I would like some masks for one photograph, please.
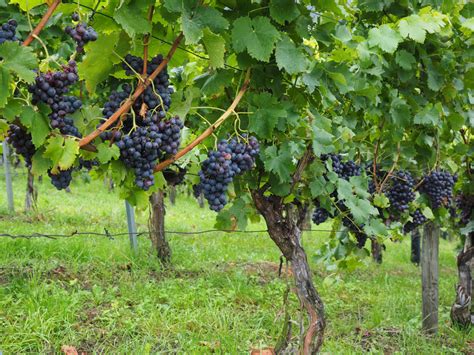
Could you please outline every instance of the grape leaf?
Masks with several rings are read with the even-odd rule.
[[[1,66],[0,67],[0,108],[2,108],[6,105],[11,92],[10,92],[9,88],[10,80],[11,77],[9,71],[5,68]]]
[[[224,67],[224,59],[225,45],[225,41],[223,37],[214,33],[207,29],[204,31],[203,42],[210,59],[210,63],[211,67],[218,68]]]
[[[412,69],[414,64],[416,64],[416,60],[414,56],[412,54],[405,50],[398,50],[395,57],[395,62],[402,68],[407,70],[411,70]]]
[[[41,148],[36,151],[32,158],[32,173],[35,175],[41,175],[46,174],[48,170],[51,166],[51,160],[43,155],[45,149]]]
[[[280,118],[287,117],[287,112],[281,102],[278,101],[277,98],[268,93],[259,93],[261,94],[254,95],[252,99],[252,110],[253,114],[249,116],[249,130],[255,133],[260,137],[265,138],[270,138],[274,129],[277,125]]]
[[[113,159],[117,159],[120,155],[120,150],[117,145],[113,144],[112,146],[109,146],[109,144],[104,142],[97,145],[98,154],[97,155],[97,159],[98,159],[100,163],[104,164],[108,162]]]
[[[97,85],[108,77],[113,68],[114,63],[118,60],[115,53],[114,54],[115,47],[119,39],[119,33],[117,32],[106,34],[102,34],[97,41],[89,43],[87,55],[82,62],[78,64],[78,69],[80,77],[84,79],[86,83],[86,86],[89,92],[94,92]]]
[[[402,40],[399,34],[388,25],[384,24],[377,28],[373,28],[369,31],[368,40],[370,47],[376,46],[380,48],[384,51],[388,53],[393,53],[397,49],[398,45]]]
[[[418,113],[415,115],[414,119],[414,123],[416,124],[431,125],[435,125],[439,124],[439,113],[437,109],[433,104],[429,103]]]
[[[53,166],[57,166],[62,155],[62,151],[64,143],[64,139],[65,140],[63,136],[57,135],[58,136],[53,136],[48,139],[46,149],[42,155],[46,158],[50,158],[53,163]]]
[[[424,43],[426,36],[426,31],[424,27],[423,23],[421,19],[418,15],[412,15],[403,19],[399,21],[399,29],[400,35],[404,38],[410,38],[419,43]]]
[[[43,0],[10,0],[9,3],[14,4],[18,4],[21,9],[22,10],[26,12],[40,5],[47,3],[47,1]]]
[[[276,60],[277,64],[280,69],[284,69],[290,74],[294,74],[299,73],[305,71],[307,64],[306,58],[301,49],[296,47],[292,40],[286,35],[277,43],[275,52]]]
[[[237,53],[243,52],[245,50],[254,58],[261,61],[268,62],[273,51],[275,43],[278,39],[280,35],[277,29],[271,24],[269,19],[265,17],[260,16],[252,19],[248,17],[241,17],[234,21],[234,26],[232,30],[232,35],[233,47]]]
[[[32,136],[32,141],[35,147],[39,148],[44,142],[50,131],[49,125],[44,116],[39,113],[32,108],[27,106],[28,107],[24,107],[23,111],[20,116],[20,121],[25,127],[29,128]]]
[[[285,21],[291,22],[301,14],[294,0],[272,0],[270,3],[270,14],[273,19],[280,24],[285,24]]]
[[[70,138],[66,138],[62,150],[62,154],[58,164],[61,170],[66,170],[69,168],[73,165],[77,155],[79,154],[79,142],[75,139]]]
[[[146,11],[146,7],[139,4],[135,4],[136,0],[135,0],[129,4],[123,5],[118,8],[115,12],[113,16],[114,20],[133,38],[135,35],[149,33],[151,30],[151,26],[150,22],[145,20],[147,16]]]
[[[274,145],[266,148],[263,153],[263,158],[265,170],[269,172],[273,172],[278,175],[282,182],[286,182],[290,181],[293,166],[292,161],[292,157],[289,151],[283,149],[279,149]]]
[[[194,13],[187,11],[183,11],[181,19],[183,32],[186,38],[186,42],[190,44],[196,44],[203,36],[203,30],[208,27],[214,31],[219,32],[228,28],[229,23],[218,10],[210,7],[198,7]]]
[[[33,71],[37,66],[37,61],[32,48],[23,46],[16,42],[11,42],[7,41],[0,45],[0,58],[2,58],[0,65],[5,68],[17,74],[19,78],[29,83],[33,82],[35,77],[35,72]]]

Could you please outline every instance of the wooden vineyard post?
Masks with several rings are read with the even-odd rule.
[[[422,276],[422,327],[425,332],[433,334],[437,333],[438,327],[438,265],[439,243],[440,231],[439,227],[430,221],[424,227],[423,232],[421,260]]]
[[[137,237],[137,230],[135,221],[134,210],[133,206],[130,205],[128,201],[125,201],[126,210],[127,218],[128,231],[129,233],[130,244],[133,251],[136,252],[138,246]]]
[[[9,160],[9,149],[8,145],[6,141],[3,141],[3,161],[5,172],[6,188],[8,204],[8,208],[10,212],[14,212],[14,206],[13,193],[11,176]]]
[[[153,193],[150,197],[150,209],[149,228],[150,236],[153,247],[160,261],[164,264],[168,264],[171,260],[171,248],[166,238],[164,224],[165,226],[165,216],[164,193],[162,189]]]

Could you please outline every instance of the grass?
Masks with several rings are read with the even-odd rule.
[[[139,238],[139,252],[135,255],[131,252],[127,236],[116,237],[112,240],[103,237],[83,236],[60,240],[37,239],[32,240],[0,238],[0,350],[3,354],[60,352],[62,345],[70,345],[88,353],[102,352],[111,353],[246,353],[253,348],[262,348],[275,345],[283,320],[282,296],[286,287],[285,279],[277,276],[279,252],[266,234],[236,234],[214,233],[202,235],[169,235],[173,253],[173,269],[163,270],[150,250],[150,242],[144,237]],[[326,233],[305,233],[304,244],[310,259],[316,285],[325,303],[328,322],[323,351],[330,354],[363,353],[474,353],[474,331],[462,331],[450,328],[449,313],[456,281],[455,254],[456,243],[441,240],[440,261],[440,329],[438,335],[430,337],[421,333],[421,298],[420,269],[409,262],[409,243],[388,243],[382,266],[371,263],[352,272],[329,273],[311,257],[324,240]],[[86,183],[79,178],[71,185],[72,193],[58,192],[46,180],[39,187],[38,213],[23,213],[22,208],[26,182],[21,170],[14,178],[16,213],[10,215],[7,210],[3,174],[0,173],[0,231],[14,234],[39,232],[50,233],[70,233],[75,230],[103,232],[106,227],[111,233],[126,231],[125,208],[117,193],[109,192],[100,182]],[[214,214],[206,209],[200,209],[194,200],[181,193],[175,206],[168,206],[166,220],[168,230],[193,231],[212,228]],[[137,218],[139,230],[146,230],[147,213],[138,213]],[[292,311],[295,316],[298,306],[294,296],[291,300]],[[263,228],[263,224],[251,225],[251,229]]]

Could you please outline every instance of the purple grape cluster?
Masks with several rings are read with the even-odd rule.
[[[349,161],[345,162],[342,161],[342,156],[338,154],[322,154],[320,159],[324,162],[330,159],[332,163],[332,167],[334,172],[339,176],[337,177],[347,180],[353,176],[360,176],[362,171],[361,167],[353,161]]]
[[[71,167],[70,169],[64,170],[60,170],[58,173],[54,174],[49,169],[48,174],[48,175],[51,179],[51,183],[59,190],[65,189],[69,186],[71,181],[72,181],[72,174],[73,170]]]
[[[149,114],[148,118],[143,126],[138,127],[129,134],[122,136],[116,143],[120,150],[120,157],[126,166],[134,170],[135,176],[135,184],[140,188],[147,191],[154,183],[153,170],[156,164],[157,160],[176,153],[179,147],[180,141],[180,132],[183,127],[183,123],[177,116],[167,121],[163,121],[156,115]]]
[[[312,221],[317,225],[324,223],[330,216],[329,212],[325,209],[320,207],[316,207],[312,215]]]
[[[165,117],[165,113],[169,108],[171,104],[171,95],[173,92],[172,88],[170,87],[169,78],[166,68],[164,68],[147,88],[137,101],[135,101],[134,106],[135,111],[140,112],[143,104],[145,104],[148,110],[153,110],[163,118]],[[144,62],[142,58],[141,58],[128,54],[125,58],[125,63],[121,64],[127,75],[131,76],[135,76],[137,73],[141,75],[143,71]],[[147,62],[147,76],[154,72],[163,60],[163,55],[158,55]]]
[[[255,162],[255,158],[259,152],[259,143],[255,137],[250,137],[247,142],[231,139],[230,141],[222,140],[217,144],[217,150],[208,152],[208,158],[203,162],[199,173],[200,181],[198,189],[202,189],[204,196],[207,200],[211,210],[218,212],[223,209],[227,202],[227,198],[226,194],[228,186],[233,180],[235,176],[252,169]]]
[[[41,73],[39,73],[35,79],[35,83],[29,87],[29,92],[33,94],[32,104],[37,104],[41,102],[46,104],[51,108],[51,112],[49,116],[52,128],[58,128],[63,135],[71,135],[77,137],[81,137],[80,133],[74,125],[73,119],[69,115],[81,108],[82,104],[81,100],[74,96],[70,96],[64,95],[69,92],[69,87],[78,81],[77,68],[76,62],[71,60],[68,64],[63,66],[61,71]]]
[[[25,161],[25,165],[30,169],[32,162],[32,158],[36,151],[35,147],[32,142],[32,135],[22,128],[16,125],[12,124],[9,128],[7,135],[7,142],[13,146],[15,150],[15,152],[23,157]]]
[[[192,186],[193,192],[193,196],[197,199],[203,192],[202,185],[198,183],[199,184],[195,184]]]
[[[426,194],[431,203],[433,208],[438,208],[442,206],[446,207],[450,205],[452,200],[454,186],[457,180],[457,176],[453,175],[446,171],[441,170],[439,171],[435,171],[425,176],[422,183],[419,188],[420,192]]]
[[[184,181],[185,176],[187,171],[187,169],[179,167],[177,171],[169,168],[164,170],[163,171],[163,175],[168,185],[175,186],[182,184]]]
[[[409,233],[417,228],[426,222],[427,222],[427,219],[423,214],[420,209],[416,209],[413,214],[409,214],[412,219],[413,220],[408,222],[404,225],[403,230],[405,234]]]
[[[78,23],[75,27],[69,26],[65,27],[65,31],[76,43],[76,51],[79,53],[83,53],[84,49],[84,46],[88,43],[92,41],[96,41],[98,37],[97,32],[90,26],[85,23]],[[72,16],[72,21],[79,21],[79,16],[76,12]]]
[[[386,196],[387,196],[390,202],[390,206],[396,211],[401,213],[407,211],[409,207],[409,203],[415,199],[415,195],[414,188],[415,182],[411,174],[407,171],[402,170],[394,173],[390,180],[390,184],[387,188]]]
[[[10,19],[7,23],[2,24],[0,28],[0,44],[1,44],[7,41],[18,41],[18,37],[17,39],[16,34],[17,23],[14,19]]]
[[[82,104],[81,100],[74,96],[65,95],[69,92],[69,87],[73,85],[78,81],[77,66],[76,61],[70,60],[67,65],[63,65],[62,70],[53,72],[39,73],[35,79],[35,83],[29,87],[29,91],[33,96],[32,103],[35,104],[42,102],[46,104],[50,107],[51,111],[49,115],[51,126],[53,129],[57,128],[63,135],[69,135],[80,138],[82,136],[77,128],[74,124],[71,114],[81,108]],[[53,174],[50,169],[48,173],[51,179],[52,184],[58,189],[64,189],[68,187],[72,179],[72,168]]]
[[[460,219],[459,221],[462,226],[467,225],[473,218],[474,220],[474,195],[462,193],[456,197],[456,206],[460,211]]]

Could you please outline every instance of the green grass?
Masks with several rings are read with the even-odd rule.
[[[127,236],[116,237],[113,241],[102,237],[81,236],[58,240],[36,239],[32,240],[0,238],[0,350],[5,354],[59,352],[62,345],[71,345],[84,352],[131,353],[161,352],[166,353],[246,353],[252,348],[274,346],[283,322],[282,296],[286,287],[285,279],[277,276],[279,252],[266,234],[236,234],[214,233],[194,236],[169,235],[173,253],[173,269],[163,271],[150,249],[150,242],[144,237],[140,237],[138,254],[132,255]],[[441,240],[440,261],[440,334],[431,338],[421,333],[421,298],[420,269],[409,262],[409,243],[388,243],[382,266],[370,263],[354,272],[329,273],[311,258],[327,234],[314,232],[304,236],[304,244],[310,258],[315,283],[325,303],[328,322],[323,352],[338,353],[473,353],[474,332],[464,332],[450,328],[449,313],[456,281],[455,243]],[[78,179],[72,184],[72,194],[56,191],[46,179],[39,187],[38,212],[26,214],[22,210],[26,181],[21,171],[14,179],[16,214],[9,214],[7,210],[3,174],[0,174],[0,232],[18,233],[70,233],[76,230],[102,232],[106,227],[111,233],[126,231],[125,208],[117,193],[110,193],[99,181],[87,184]],[[214,214],[206,209],[200,209],[193,199],[179,194],[176,206],[168,206],[166,220],[168,230],[193,231],[212,228]],[[146,230],[147,212],[137,215],[139,230]],[[295,318],[298,306],[294,296],[290,304]],[[260,224],[249,226],[253,229],[264,227]]]

